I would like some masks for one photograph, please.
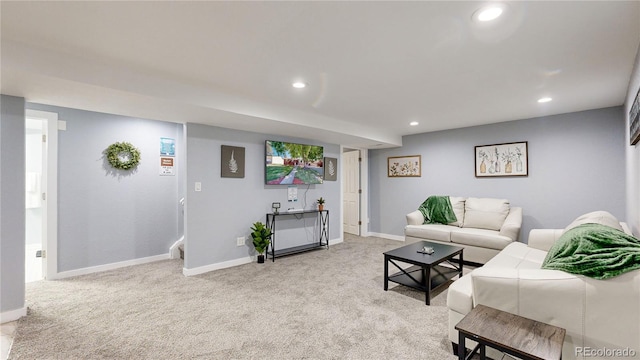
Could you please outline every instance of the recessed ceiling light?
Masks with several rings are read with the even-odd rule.
[[[539,99],[536,101],[539,103],[544,103],[552,101],[552,98],[548,97],[544,97]]]
[[[481,22],[485,22],[494,20],[498,18],[503,12],[503,7],[499,5],[493,5],[485,7],[479,9],[473,14],[472,18],[477,21]]]
[[[306,87],[306,83],[302,82],[296,82],[292,83],[292,85],[294,88],[301,89]]]
[[[419,122],[415,121],[413,121],[408,124],[411,126],[415,126],[419,125]]]

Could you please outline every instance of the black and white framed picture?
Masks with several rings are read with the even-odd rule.
[[[528,141],[519,142],[477,146],[475,146],[475,176],[479,178],[482,177],[497,177],[520,176],[528,176]]]
[[[633,102],[630,110],[629,117],[630,145],[636,145],[640,139],[640,88],[636,95],[634,102]]]
[[[338,167],[337,158],[324,157],[324,181],[337,181],[337,177]]]
[[[221,148],[221,177],[236,178],[244,178],[245,174],[245,148],[232,146],[222,145]]]

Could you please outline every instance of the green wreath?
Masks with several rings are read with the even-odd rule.
[[[139,164],[140,158],[140,151],[130,143],[126,142],[116,142],[108,147],[105,151],[108,160],[112,167],[122,170],[128,170],[134,168]]]

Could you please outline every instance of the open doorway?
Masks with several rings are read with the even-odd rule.
[[[57,146],[58,114],[50,112],[27,110],[25,121],[25,173],[25,282],[29,282],[54,278],[57,274]]]
[[[25,184],[25,220],[26,224],[25,235],[25,281],[30,282],[44,279],[42,255],[43,243],[43,198],[42,179],[44,166],[43,161],[44,144],[43,141],[45,134],[44,128],[46,124],[44,120],[32,118],[27,118],[25,122],[26,169]]]

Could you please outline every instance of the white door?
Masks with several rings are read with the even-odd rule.
[[[25,282],[56,278],[57,272],[57,156],[58,114],[44,111],[26,110],[25,129],[26,142],[25,167],[25,236]]]
[[[46,269],[42,256],[43,244],[45,238],[43,232],[44,217],[43,210],[44,205],[42,196],[43,192],[43,176],[46,176],[44,169],[46,169],[43,162],[45,127],[45,123],[42,119],[27,118],[25,124],[25,143],[26,149],[25,156],[26,162],[25,173],[25,221],[26,225],[25,232],[25,281],[29,282],[41,280],[45,277],[42,269]]]
[[[345,232],[360,236],[360,152],[356,150],[342,153],[343,175],[343,211],[343,224]]]

